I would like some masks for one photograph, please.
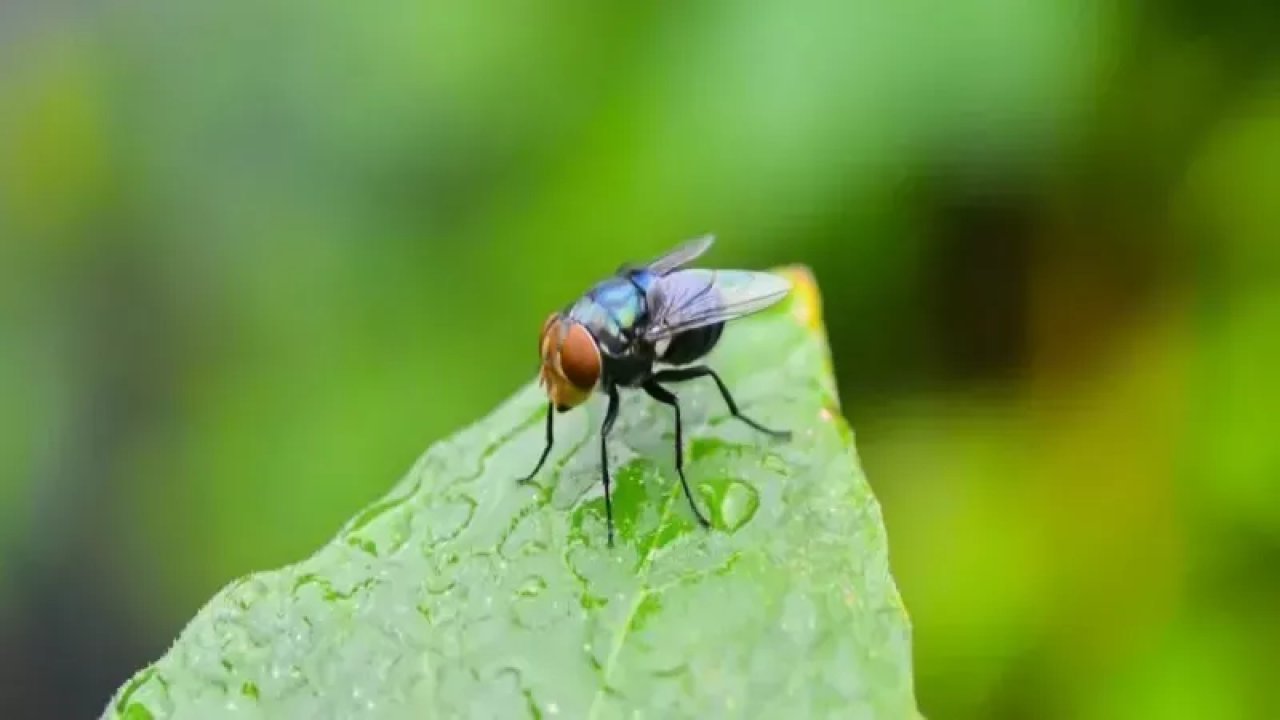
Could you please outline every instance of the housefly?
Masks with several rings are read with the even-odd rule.
[[[544,464],[554,444],[554,417],[581,404],[595,391],[609,398],[600,433],[601,474],[604,490],[609,545],[614,537],[607,439],[618,414],[620,388],[641,389],[655,400],[671,407],[675,418],[675,464],[685,495],[697,520],[705,528],[710,524],[692,496],[684,471],[682,420],[679,400],[665,385],[706,377],[714,381],[732,415],[760,432],[785,440],[791,436],[788,431],[770,429],[741,413],[723,380],[712,368],[699,363],[718,343],[726,322],[765,309],[785,297],[791,289],[788,281],[776,275],[741,270],[685,269],[686,265],[704,253],[715,240],[711,235],[689,241],[642,266],[623,265],[613,276],[596,284],[572,305],[547,317],[539,337],[540,383],[549,397],[545,420],[546,444],[535,467],[521,482],[531,481]]]

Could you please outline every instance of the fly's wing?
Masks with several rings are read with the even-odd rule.
[[[649,322],[643,333],[644,338],[651,342],[670,337],[681,332],[730,320],[760,311],[783,299],[792,288],[788,280],[774,274],[735,270],[690,269],[671,273],[658,279],[649,295]]]
[[[685,242],[660,257],[653,260],[643,266],[657,275],[664,275],[686,265],[704,253],[713,244],[715,237],[709,234]]]

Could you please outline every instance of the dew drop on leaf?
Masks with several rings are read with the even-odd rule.
[[[546,580],[540,576],[529,576],[520,586],[517,590],[517,595],[524,597],[532,597],[541,593],[547,586]]]
[[[743,482],[733,481],[725,489],[719,504],[720,517],[728,531],[735,531],[748,522],[755,514],[759,506],[759,495],[755,488]]]

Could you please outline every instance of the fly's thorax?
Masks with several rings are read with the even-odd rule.
[[[584,325],[556,312],[544,324],[539,346],[541,359],[540,381],[557,410],[562,412],[577,406],[586,400],[599,383],[602,372],[602,356],[596,340]]]
[[[568,310],[569,317],[585,325],[607,350],[617,351],[621,348],[614,345],[634,335],[635,331],[646,323],[648,303],[646,292],[647,274],[639,274],[632,276],[610,278],[597,284]]]

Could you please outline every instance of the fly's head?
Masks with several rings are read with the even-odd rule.
[[[558,412],[564,412],[584,402],[599,382],[602,366],[601,353],[596,340],[585,326],[566,317],[559,312],[550,316],[544,324],[540,338],[539,349],[541,360],[539,379],[552,403]]]

